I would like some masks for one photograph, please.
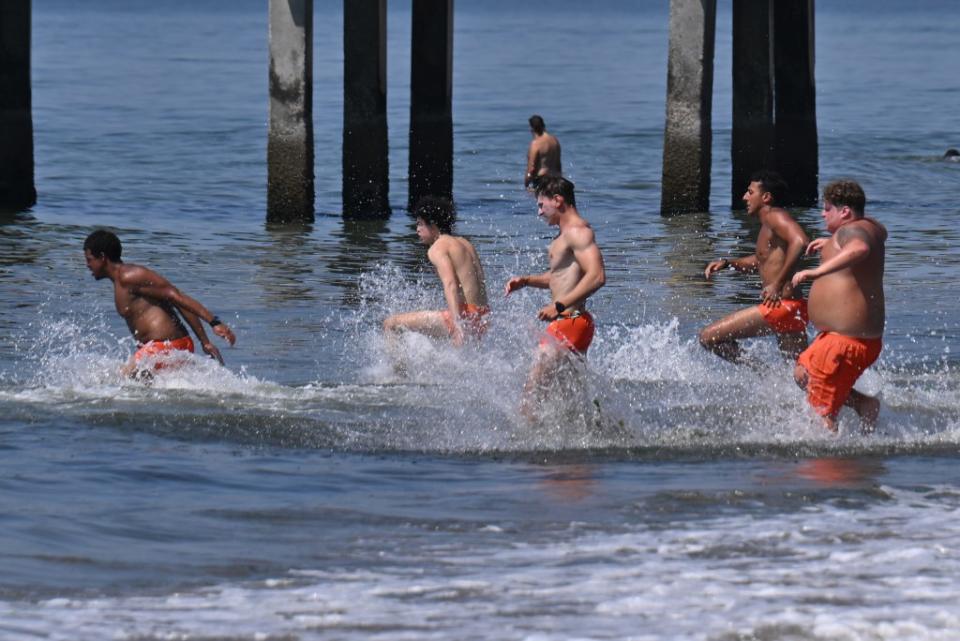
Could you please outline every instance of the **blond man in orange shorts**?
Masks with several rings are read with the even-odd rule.
[[[478,340],[486,331],[489,311],[483,270],[476,250],[467,239],[451,234],[456,210],[450,200],[426,196],[417,206],[414,213],[416,220],[416,232],[421,242],[429,247],[427,254],[441,281],[447,306],[445,310],[417,311],[393,315],[384,320],[383,327],[389,341],[393,342],[400,331],[413,331],[437,338],[449,338],[455,346],[462,346],[467,336]]]
[[[538,318],[549,323],[540,342],[536,361],[525,386],[521,412],[530,419],[534,392],[546,386],[563,356],[570,353],[585,355],[594,335],[594,322],[586,307],[586,300],[606,283],[603,259],[592,229],[577,211],[573,183],[563,177],[547,175],[537,182],[536,191],[539,214],[549,225],[559,227],[559,232],[548,248],[549,270],[541,274],[512,277],[506,284],[505,291],[506,295],[525,287],[549,289],[551,293],[551,302],[538,311]]]
[[[809,295],[809,310],[811,319],[820,334],[800,356],[795,372],[796,382],[806,389],[808,401],[816,412],[822,416],[827,428],[836,432],[836,417],[844,404],[852,407],[860,417],[864,432],[872,432],[879,412],[879,400],[852,389],[856,380],[878,357],[881,350],[885,316],[883,281],[886,229],[876,220],[864,216],[866,197],[859,184],[849,179],[829,183],[824,190],[822,215],[832,236],[816,239],[808,245],[807,254],[821,252],[821,262],[818,268],[797,272],[792,279],[794,287],[807,280],[813,280]]]
[[[145,267],[121,261],[122,246],[117,236],[108,230],[97,230],[90,234],[84,242],[84,251],[87,267],[96,280],[107,278],[113,282],[116,308],[138,343],[138,349],[121,371],[124,375],[133,376],[176,364],[178,354],[194,353],[194,344],[180,317],[194,330],[204,352],[222,364],[223,360],[219,350],[208,338],[201,321],[208,323],[213,332],[233,345],[237,339],[229,327],[197,301],[183,293],[161,275]],[[148,369],[143,368],[142,361],[160,359]]]
[[[807,345],[807,303],[790,281],[809,239],[802,229],[787,211],[777,205],[778,199],[786,190],[786,184],[779,175],[771,171],[761,171],[754,174],[743,197],[748,215],[757,217],[761,224],[754,254],[737,259],[719,259],[708,264],[704,275],[709,280],[713,274],[728,267],[740,272],[758,272],[762,283],[761,303],[730,314],[703,329],[699,337],[701,345],[723,358],[734,362],[738,361],[741,353],[738,339],[774,334],[783,355],[794,361]]]

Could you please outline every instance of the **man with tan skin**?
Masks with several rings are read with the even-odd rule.
[[[605,284],[605,270],[602,256],[591,227],[581,216],[576,207],[573,183],[560,176],[546,176],[538,182],[536,189],[539,216],[549,225],[559,227],[559,232],[548,248],[549,270],[541,274],[512,277],[506,284],[505,291],[506,296],[526,286],[550,290],[552,301],[538,311],[538,318],[549,323],[540,341],[536,361],[525,386],[521,413],[530,418],[534,393],[547,387],[562,358],[571,353],[584,356],[592,340],[595,328],[593,318],[586,309],[586,300]]]
[[[720,270],[729,267],[741,272],[759,272],[762,287],[760,304],[735,312],[704,328],[699,335],[701,345],[723,358],[735,362],[739,360],[741,349],[736,340],[775,333],[781,353],[794,361],[807,345],[807,304],[790,280],[809,239],[789,213],[777,205],[778,199],[786,190],[786,184],[779,175],[771,171],[761,171],[754,174],[743,197],[748,215],[758,217],[761,224],[754,255],[733,260],[721,259],[709,263],[704,273],[707,279]]]
[[[821,264],[816,268],[797,272],[792,280],[795,287],[808,280],[813,281],[809,294],[810,319],[820,333],[811,345],[800,356],[795,372],[796,382],[806,389],[808,400],[816,412],[822,416],[828,429],[835,431],[837,415],[843,404],[851,407],[859,414],[865,434],[873,431],[880,406],[878,399],[853,390],[853,385],[862,373],[876,361],[882,348],[882,337],[885,321],[885,303],[883,287],[886,229],[875,220],[864,216],[866,197],[859,184],[848,179],[829,183],[824,190],[822,215],[832,236],[816,239],[808,245],[807,254],[821,252]]]
[[[524,187],[535,189],[537,181],[544,176],[549,175],[562,176],[561,159],[561,151],[559,142],[556,137],[546,131],[544,122],[541,116],[533,114],[528,121],[533,139],[530,144],[528,151],[527,167],[524,179]]]
[[[391,342],[400,331],[413,331],[437,338],[449,337],[455,346],[462,346],[467,336],[478,339],[486,331],[489,310],[483,272],[477,252],[467,239],[452,234],[455,212],[453,205],[446,199],[428,197],[421,200],[415,211],[417,234],[422,243],[429,247],[427,254],[442,283],[447,309],[409,312],[390,316],[383,323],[384,331]]]
[[[147,357],[162,357],[151,369],[155,370],[172,364],[177,351],[193,353],[193,342],[178,315],[178,311],[197,336],[205,353],[223,364],[223,359],[218,349],[209,340],[200,320],[207,322],[215,333],[233,345],[236,339],[230,328],[197,301],[181,292],[164,277],[143,266],[121,261],[122,247],[117,235],[105,230],[97,230],[89,235],[84,242],[84,251],[87,267],[97,281],[106,278],[113,282],[116,308],[138,343],[138,349],[120,372],[129,377],[141,373],[149,375],[151,371],[142,368],[140,362]]]

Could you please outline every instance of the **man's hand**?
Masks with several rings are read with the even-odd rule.
[[[794,275],[791,282],[794,287],[798,287],[802,282],[816,278],[815,270],[810,269],[806,270],[803,270],[796,273]]]
[[[209,342],[201,343],[202,350],[211,357],[215,359],[222,365],[224,365],[224,361],[222,357],[218,348]],[[218,325],[215,329],[222,327],[224,325]],[[230,335],[232,336],[232,332]]]
[[[781,303],[781,298],[780,291],[782,290],[782,286],[776,283],[772,283],[763,287],[761,293],[762,303],[767,306],[773,308],[778,307]]]
[[[560,314],[557,310],[556,303],[552,302],[539,310],[537,314],[538,319],[545,321],[552,321],[558,318]]]
[[[233,332],[226,324],[222,322],[211,328],[214,333],[227,341],[232,346],[236,343],[236,338]],[[221,363],[224,362],[220,358]],[[218,359],[219,357],[219,351],[218,353]]]
[[[728,260],[724,258],[710,262],[707,266],[704,272],[706,279],[711,279],[712,274],[723,269],[727,268],[730,264]]]
[[[809,255],[820,252],[822,248],[825,244],[831,240],[831,237],[824,237],[813,240],[809,243],[805,251],[805,255]]]
[[[514,277],[509,280],[506,284],[505,289],[505,296],[509,296],[513,292],[518,290],[526,286],[526,278],[521,276],[522,277]]]

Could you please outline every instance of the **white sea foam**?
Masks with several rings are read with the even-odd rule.
[[[43,636],[55,640],[115,639],[292,638],[392,639],[515,638],[554,640],[627,638],[720,641],[732,639],[809,639],[945,641],[956,638],[960,617],[953,606],[960,597],[960,526],[954,516],[960,504],[952,486],[912,491],[884,487],[887,499],[853,512],[839,500],[816,503],[801,511],[764,511],[649,525],[633,525],[605,531],[573,528],[546,538],[519,540],[485,526],[455,546],[431,542],[427,532],[418,548],[418,563],[409,564],[409,552],[386,550],[362,569],[300,569],[270,580],[218,585],[169,595],[55,599],[36,602],[0,603],[0,633]]]

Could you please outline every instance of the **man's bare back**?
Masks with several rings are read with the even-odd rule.
[[[464,238],[450,235],[442,235],[431,245],[427,256],[440,273],[441,265],[449,264],[452,268],[457,286],[459,302],[485,308],[488,304],[483,271],[477,252],[471,243]]]

